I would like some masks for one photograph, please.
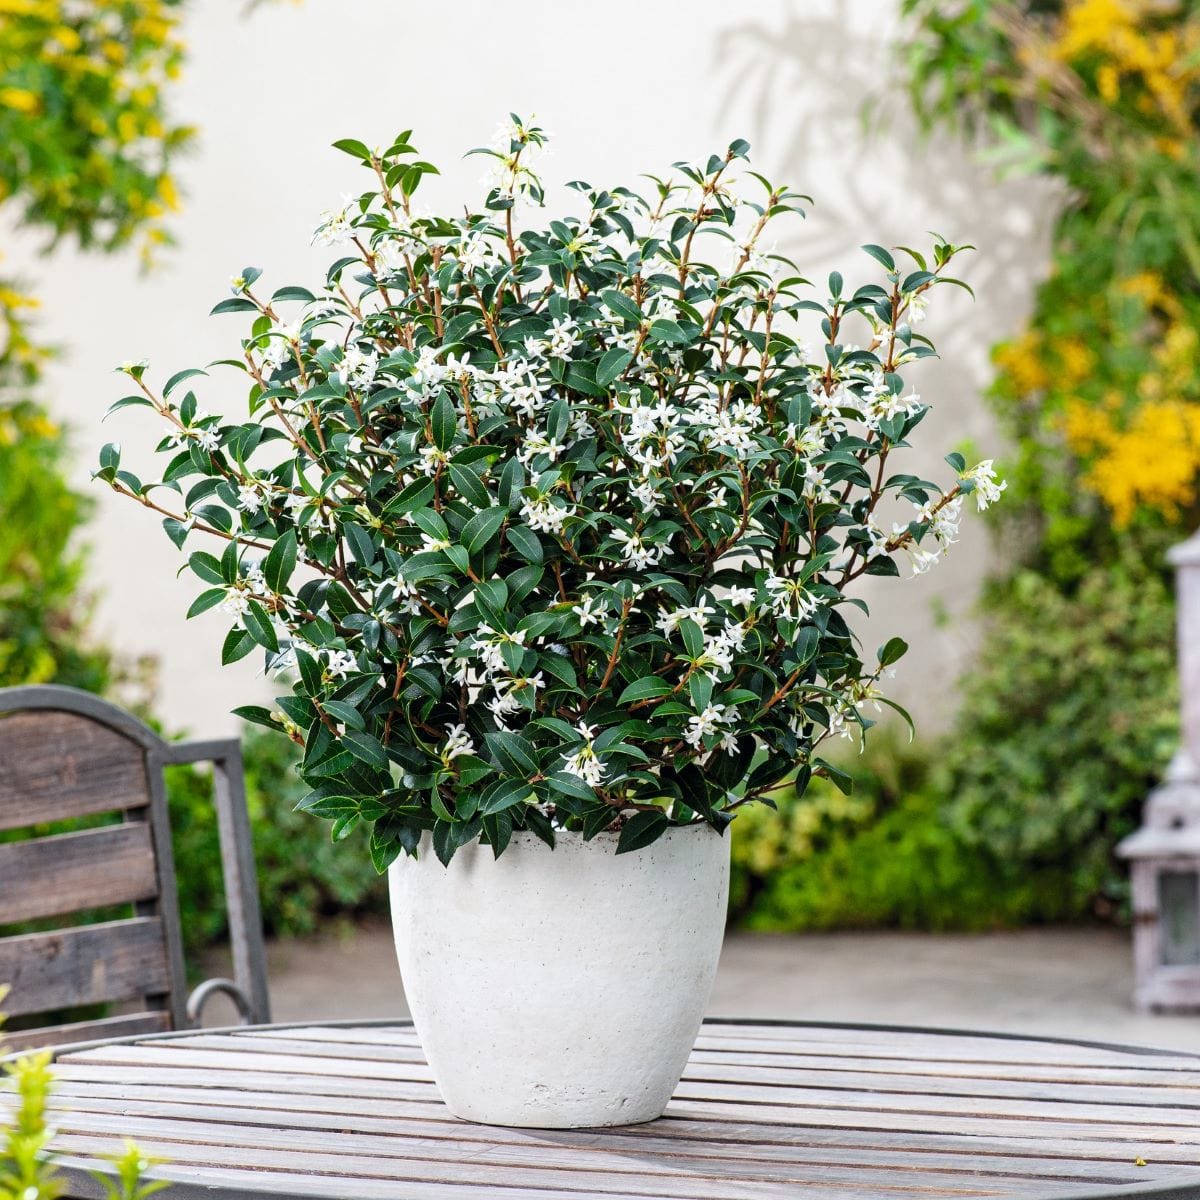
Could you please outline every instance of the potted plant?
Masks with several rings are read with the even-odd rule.
[[[954,538],[965,495],[986,506],[1000,491],[989,461],[972,470],[954,453],[947,486],[895,471],[895,459],[929,409],[900,373],[934,349],[913,326],[959,248],[938,239],[930,255],[866,246],[877,281],[850,288],[836,272],[820,290],[765,245],[769,226],[800,211],[804,198],[747,170],[745,142],[635,192],[575,184],[574,215],[533,221],[545,197],[530,163],[545,134],[515,118],[485,150],[495,174],[481,210],[446,216],[420,214],[411,197],[434,167],[417,156],[406,132],[385,148],[336,143],[365,167],[372,186],[323,218],[315,237],[338,254],[322,286],[259,291],[257,270],[243,270],[214,312],[245,314],[250,326],[228,363],[248,386],[248,412],[228,420],[201,410],[187,369],[152,390],[144,361],[123,365],[138,390],[112,407],[149,406],[166,425],[162,479],[148,484],[122,467],[117,445],[103,447],[98,477],[156,513],[204,587],[187,615],[218,607],[233,620],[221,656],[228,663],[258,650],[292,681],[274,708],[238,708],[245,719],[281,729],[303,748],[304,808],[331,821],[335,840],[366,822],[375,869],[390,872],[398,950],[411,1010],[441,1091],[453,1112],[478,1121],[546,1126],[625,1124],[659,1116],[680,1076],[710,991],[722,936],[729,858],[724,830],[739,808],[822,775],[848,782],[817,750],[827,738],[866,730],[880,677],[907,648],[895,637],[864,662],[849,619],[866,606],[851,593],[862,575],[898,575],[898,558],[923,571]]]

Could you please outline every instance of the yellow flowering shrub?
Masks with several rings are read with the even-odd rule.
[[[1132,105],[1139,119],[1164,126],[1158,134],[1173,151],[1184,149],[1171,135],[1186,139],[1193,136],[1196,93],[1200,80],[1200,22],[1190,5],[1166,4],[1153,0],[1076,0],[1065,5],[1058,22],[1050,28],[1049,53],[1053,60],[1079,71],[1079,77],[1094,84],[1099,101],[1115,110],[1124,102]]]
[[[1077,545],[1072,574],[1105,543],[1106,529],[1152,524],[1189,527],[1195,521],[1200,480],[1200,74],[1200,6],[1189,0],[1027,0],[1003,5],[967,0],[950,17],[936,0],[904,0],[920,31],[911,54],[913,96],[926,118],[985,119],[1019,161],[1046,169],[1066,182],[1069,199],[1057,227],[1052,274],[1040,290],[1032,319],[1023,334],[995,351],[997,408],[1019,445],[1010,516],[1041,530],[1043,546]]]
[[[164,89],[178,73],[183,50],[177,36],[179,0],[0,0],[0,203],[25,224],[103,251],[134,242],[147,257],[168,238],[164,218],[179,203],[171,165],[191,133],[168,118]],[[88,506],[65,482],[67,439],[34,398],[52,350],[40,343],[33,325],[39,303],[0,264],[0,684],[54,681],[102,691],[110,672],[109,654],[88,645],[82,633],[88,607],[79,594],[83,562],[73,538]]]
[[[0,0],[0,144],[0,200],[13,199],[29,222],[50,228],[56,236],[73,235],[83,244],[113,248],[137,237],[146,256],[168,239],[163,218],[179,201],[170,168],[176,152],[190,139],[191,130],[168,121],[163,96],[165,85],[179,73],[183,50],[177,35],[179,0]]]

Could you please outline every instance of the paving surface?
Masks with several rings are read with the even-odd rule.
[[[1128,934],[1110,929],[1040,929],[981,935],[942,935],[899,933],[853,933],[794,936],[733,934],[727,939],[709,1011],[712,1015],[820,1020],[1016,1032],[1186,1049],[1200,1052],[1200,1015],[1139,1014],[1131,1007],[1132,977]],[[401,1017],[407,1014],[388,926],[380,921],[304,940],[275,943],[268,949],[273,1016],[278,1021]],[[231,1018],[214,1003],[207,1023],[228,1023]]]

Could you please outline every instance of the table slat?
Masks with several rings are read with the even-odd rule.
[[[412,1026],[296,1026],[133,1039],[62,1052],[57,1063],[59,1145],[72,1178],[127,1134],[145,1151],[171,1160],[155,1173],[173,1181],[172,1200],[279,1198],[345,1200],[741,1200],[1000,1197],[1046,1200],[1133,1196],[1153,1185],[1161,1197],[1200,1198],[1200,1058],[1180,1054],[957,1033],[764,1024],[712,1024],[705,1027],[667,1114],[662,1120],[624,1129],[553,1131],[499,1129],[457,1121],[442,1105]]]

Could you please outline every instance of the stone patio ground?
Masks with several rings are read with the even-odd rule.
[[[850,933],[795,936],[734,934],[727,939],[709,1011],[714,1015],[822,1020],[1018,1032],[1185,1049],[1200,1053],[1200,1015],[1141,1015],[1131,1008],[1132,976],[1128,934],[1112,929],[1040,929],[979,935],[940,935],[905,933]],[[387,924],[380,921],[303,940],[274,943],[269,949],[273,1019],[282,1022],[328,1019],[401,1017],[407,1015]],[[213,1004],[208,1023],[228,1023],[230,1015]]]

